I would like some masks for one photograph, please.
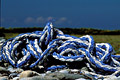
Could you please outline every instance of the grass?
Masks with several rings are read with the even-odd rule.
[[[98,43],[108,43],[112,45],[117,54],[120,54],[120,35],[90,35],[93,36],[95,42]],[[3,33],[5,34],[5,38],[8,39],[12,37],[14,37],[20,34],[18,33]],[[73,36],[80,37],[83,35],[79,35],[71,34]]]
[[[120,35],[91,35],[96,43],[107,43],[111,44],[117,54],[120,54]],[[77,37],[81,37],[83,35],[76,35],[72,34],[72,35]]]
[[[20,34],[21,33],[4,33],[5,35],[5,39],[8,39],[16,36]]]

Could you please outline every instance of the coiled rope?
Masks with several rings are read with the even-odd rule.
[[[12,66],[17,67],[22,67],[29,66],[29,68],[33,68],[35,66],[41,65],[44,61],[50,55],[54,58],[63,62],[69,62],[82,61],[87,60],[86,64],[87,66],[91,71],[91,72],[84,71],[87,75],[88,73],[97,76],[109,74],[117,76],[119,76],[120,70],[120,63],[119,61],[120,57],[119,55],[115,55],[114,51],[112,47],[109,43],[95,43],[93,37],[88,35],[80,37],[80,38],[77,37],[64,34],[63,32],[58,29],[54,28],[51,22],[49,22],[42,31],[37,31],[30,33],[21,34],[13,38],[7,40],[2,46],[0,57],[0,61],[4,61],[9,62]],[[55,66],[47,68],[47,70],[50,70],[60,68],[64,68],[68,65],[66,64],[67,65]]]

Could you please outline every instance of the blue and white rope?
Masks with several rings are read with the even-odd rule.
[[[2,46],[0,56],[0,60],[8,62],[15,67],[21,67],[28,66],[31,68],[38,65],[42,65],[42,64],[47,57],[47,56],[51,55],[54,58],[58,60],[67,63],[65,62],[69,62],[82,61],[87,60],[86,65],[91,71],[90,73],[95,75],[101,74],[108,75],[108,73],[117,76],[119,76],[120,70],[120,61],[119,63],[120,56],[118,55],[113,55],[115,54],[113,49],[111,45],[107,43],[95,43],[93,37],[88,35],[80,37],[80,38],[74,36],[66,35],[61,31],[59,29],[53,28],[53,26],[51,22],[49,22],[42,31],[36,31],[31,33],[27,33],[21,34],[13,38],[7,40]],[[64,68],[69,65],[65,64],[67,65],[63,65],[56,67],[57,66],[49,67],[48,66],[47,70],[52,70],[60,68]],[[34,60],[31,60],[32,59]],[[87,75],[87,72],[86,73]],[[106,71],[106,74],[105,73]]]

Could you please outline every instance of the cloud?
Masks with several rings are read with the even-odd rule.
[[[35,19],[31,17],[28,17],[23,21],[28,24],[29,23],[34,23],[35,21]]]
[[[45,22],[45,18],[41,17],[39,17],[36,19],[36,23],[44,23]]]
[[[66,17],[62,17],[58,19],[58,21],[57,19],[55,23],[57,24],[61,24],[67,22],[67,18]]]
[[[54,18],[55,17],[51,17],[51,16],[47,18],[47,21],[53,20]]]
[[[41,23],[39,24],[46,23],[47,21],[54,20],[55,20],[55,24],[61,24],[67,22],[67,18],[65,17],[56,18],[54,17],[48,16],[50,17],[44,17],[40,16],[36,18],[30,17],[28,17],[23,21],[28,24],[33,23],[37,24]]]
[[[41,16],[41,17],[36,18],[36,23],[44,23],[48,21],[55,19],[52,17],[51,16],[46,18]]]

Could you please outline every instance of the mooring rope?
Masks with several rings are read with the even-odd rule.
[[[78,37],[67,35],[65,34],[61,31],[59,29],[53,28],[53,26],[51,22],[49,22],[42,31],[37,31],[30,33],[19,34],[19,35],[13,38],[9,39],[2,45],[0,57],[0,61],[4,61],[9,62],[12,66],[17,67],[22,67],[29,66],[29,68],[32,68],[36,66],[41,65],[44,61],[50,55],[54,58],[58,60],[66,63],[67,62],[83,61],[87,60],[86,65],[92,72],[86,72],[86,74],[89,73],[93,74],[94,72],[94,75],[98,76],[98,74],[103,75],[107,75],[111,74],[117,76],[119,76],[120,72],[120,63],[119,61],[120,57],[119,55],[115,55],[113,48],[109,43],[95,43],[93,37],[89,35],[86,35],[78,38]],[[51,70],[60,68],[64,68],[67,67],[67,63],[66,65],[48,67],[47,70]]]

